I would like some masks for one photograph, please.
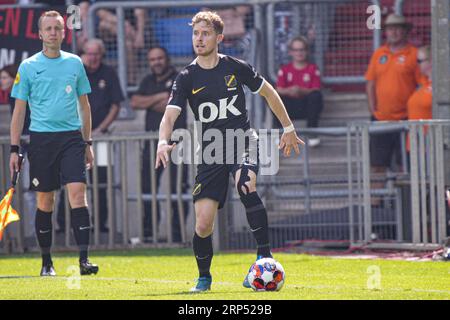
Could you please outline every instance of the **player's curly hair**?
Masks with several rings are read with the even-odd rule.
[[[223,32],[224,27],[224,23],[222,19],[217,13],[218,12],[206,11],[201,11],[196,14],[192,19],[191,23],[189,25],[193,27],[196,24],[202,22],[200,21],[205,21],[207,24],[212,26],[216,33],[217,34],[222,34]]]

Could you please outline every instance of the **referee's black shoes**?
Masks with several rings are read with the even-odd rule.
[[[86,275],[97,274],[99,269],[99,267],[95,264],[90,263],[87,259],[86,261],[84,261],[80,262],[80,275]]]

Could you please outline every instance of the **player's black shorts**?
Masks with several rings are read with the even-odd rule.
[[[401,148],[401,132],[388,132],[390,133],[372,134],[370,136],[370,160],[372,166],[383,167],[390,167],[393,156],[395,161],[398,165],[402,165]],[[375,118],[371,120],[376,121]]]
[[[257,139],[255,143],[245,146],[245,150],[238,154],[233,164],[227,164],[225,160],[223,164],[199,164],[197,167],[197,174],[192,192],[194,202],[203,198],[208,198],[219,202],[219,210],[223,207],[226,200],[229,183],[230,172],[234,179],[237,171],[244,166],[258,175],[259,167],[259,152]]]
[[[44,192],[48,192],[56,190],[68,183],[79,182],[86,183],[86,172],[85,155],[86,145],[80,131],[69,131],[65,132],[30,132],[30,143],[28,151],[28,157],[30,165],[30,189],[35,191]]]

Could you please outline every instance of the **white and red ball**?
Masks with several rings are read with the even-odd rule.
[[[281,264],[272,258],[263,258],[256,261],[251,267],[247,278],[253,290],[258,291],[279,291],[283,287],[285,279],[285,272]]]

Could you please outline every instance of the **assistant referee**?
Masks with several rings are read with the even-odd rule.
[[[55,190],[59,189],[62,184],[66,185],[71,209],[71,222],[76,242],[80,250],[79,262],[81,275],[98,273],[98,266],[90,263],[88,257],[89,236],[91,227],[86,197],[86,169],[91,167],[93,160],[91,133],[91,112],[87,95],[91,90],[81,59],[76,55],[60,50],[65,34],[63,17],[57,11],[47,11],[39,19],[39,36],[43,43],[43,50],[22,62],[18,71],[11,94],[16,100],[11,125],[11,141],[10,174],[18,170],[18,159],[20,136],[24,122],[27,100],[31,111],[30,140],[28,155],[30,166],[30,181],[31,189],[37,192],[37,208],[35,220],[35,231],[42,255],[42,263],[41,276],[56,276],[50,252],[52,241],[52,214],[54,206]],[[80,107],[78,112],[78,102]]]

